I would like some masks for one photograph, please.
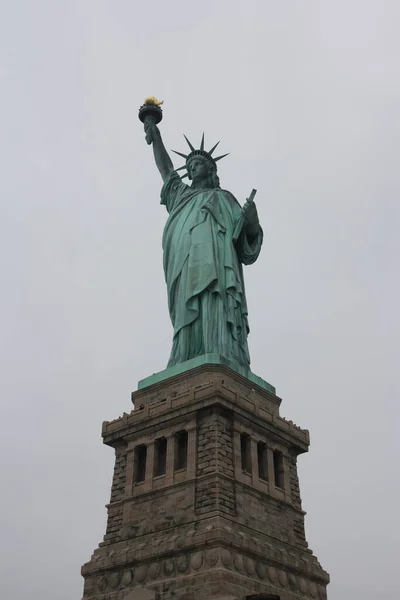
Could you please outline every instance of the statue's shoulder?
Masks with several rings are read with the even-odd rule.
[[[171,170],[166,177],[163,184],[163,191],[175,191],[179,188],[183,190],[186,188],[191,189],[187,184],[183,182],[180,176],[175,170]]]
[[[165,179],[161,192],[161,203],[167,207],[168,212],[170,212],[183,201],[187,198],[187,195],[191,190],[190,186],[183,182],[182,179],[176,171],[171,171]]]
[[[222,189],[223,188],[218,188],[217,191],[222,193],[223,195],[229,199],[229,201],[241,208],[241,206],[240,204],[233,194],[228,190]]]

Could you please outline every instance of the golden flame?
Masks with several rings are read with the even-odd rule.
[[[158,106],[162,105],[164,101],[160,101],[156,98],[153,96],[149,97],[148,97],[144,100],[144,104],[148,104]]]

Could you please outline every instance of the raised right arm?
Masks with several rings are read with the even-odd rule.
[[[153,145],[153,149],[155,162],[163,180],[165,181],[170,172],[174,170],[173,164],[169,155],[164,146],[159,129],[156,124],[146,120],[144,126],[146,134],[146,139],[148,143]]]

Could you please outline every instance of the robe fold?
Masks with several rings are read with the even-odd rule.
[[[242,209],[232,194],[219,188],[200,190],[195,190],[183,182],[176,172],[172,171],[165,180],[161,193],[161,204],[165,205],[169,214],[163,233],[163,262],[168,294],[168,303],[171,320],[174,328],[173,345],[168,367],[207,353],[216,353],[227,357],[246,367],[250,364],[247,337],[249,331],[247,309],[242,268],[242,264],[251,264],[258,258],[264,235],[260,226],[255,237],[250,239],[246,232]]]

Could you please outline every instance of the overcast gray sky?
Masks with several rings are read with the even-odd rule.
[[[398,392],[399,324],[399,107],[400,3],[396,0],[246,0],[143,2],[128,0],[3,0],[0,11],[1,143],[1,402],[1,598],[13,599],[69,600],[83,596],[80,568],[103,537],[114,459],[112,450],[101,445],[101,423],[130,410],[130,394],[139,379],[164,368],[170,352],[172,329],[169,321],[162,267],[161,238],[167,212],[159,205],[160,179],[136,113],[145,96],[153,94],[165,100],[162,132],[168,148],[184,149],[183,132],[197,143],[204,128],[208,145],[221,139],[220,150],[232,154],[219,164],[221,184],[243,202],[254,186],[266,239],[258,263],[245,269],[251,331],[249,339],[253,371],[274,385],[283,400],[281,413],[311,431],[311,452],[300,458],[300,479],[309,545],[331,575],[328,600],[394,600],[399,597],[399,396]]]

